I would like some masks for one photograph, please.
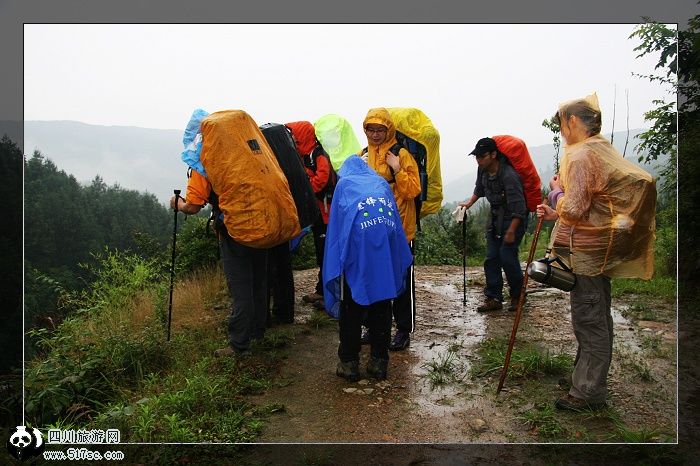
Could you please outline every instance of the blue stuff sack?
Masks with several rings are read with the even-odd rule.
[[[184,149],[181,155],[182,160],[190,167],[206,177],[206,173],[200,159],[202,143],[202,135],[200,131],[200,126],[203,119],[207,117],[209,113],[200,108],[194,110],[185,130],[183,138]]]

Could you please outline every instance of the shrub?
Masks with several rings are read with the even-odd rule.
[[[176,241],[176,273],[184,273],[194,271],[194,270],[215,265],[219,259],[219,251],[218,242],[210,224],[209,232],[207,229],[207,218],[203,216],[193,216],[188,218],[178,233]]]
[[[98,267],[86,267],[95,277],[91,290],[67,294],[63,303],[74,310],[53,333],[41,329],[29,333],[46,352],[46,356],[30,363],[25,373],[26,413],[32,422],[39,425],[62,418],[77,419],[88,415],[100,404],[106,401],[121,387],[135,386],[145,373],[157,371],[167,363],[167,349],[162,343],[164,336],[163,326],[158,322],[155,306],[162,305],[162,296],[165,290],[159,272],[152,262],[133,255],[105,250],[102,254],[96,255]]]

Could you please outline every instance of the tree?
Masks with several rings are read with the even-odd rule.
[[[555,115],[550,118],[551,119],[546,119],[542,122],[542,126],[552,131],[553,135],[553,145],[555,149],[554,164],[554,173],[558,175],[559,169],[559,154],[561,143],[560,132],[560,128]]]
[[[21,197],[22,189],[22,153],[17,144],[5,136],[0,141],[0,171],[3,177],[3,181],[0,185],[0,195],[5,205],[3,219],[0,223],[0,254],[2,258],[3,272],[0,276],[0,339],[3,343],[3,351],[0,355],[0,372],[4,373],[13,368],[21,367],[22,345],[22,308],[21,304],[22,276],[22,203]]]
[[[679,78],[679,114],[678,118],[680,143],[678,165],[679,172],[678,177],[678,211],[685,213],[678,216],[679,230],[685,234],[679,235],[678,250],[683,252],[679,257],[679,276],[681,280],[681,297],[693,303],[678,309],[697,309],[695,302],[700,286],[697,276],[700,271],[700,242],[697,234],[700,224],[697,217],[694,213],[700,203],[700,186],[697,181],[700,176],[700,35],[700,14],[688,21],[688,27],[679,32],[678,54]]]
[[[663,24],[653,22],[648,18],[644,18],[647,22],[636,27],[630,37],[639,39],[641,43],[633,49],[638,52],[637,58],[652,54],[660,53],[659,59],[654,69],[662,73],[645,75],[632,73],[637,76],[662,85],[672,97],[669,101],[657,99],[652,102],[656,107],[644,113],[645,120],[651,123],[651,127],[639,135],[641,141],[636,148],[640,162],[649,163],[656,161],[661,155],[668,154],[669,162],[661,169],[660,176],[664,179],[662,189],[670,194],[676,190],[677,140],[677,119],[676,96],[678,89],[677,69],[678,59],[678,31]]]

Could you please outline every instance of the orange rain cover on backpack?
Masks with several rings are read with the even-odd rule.
[[[496,143],[498,150],[504,154],[509,160],[523,182],[524,192],[527,207],[530,212],[536,211],[537,205],[542,203],[541,181],[526,145],[522,139],[509,135],[499,135],[491,137]]]
[[[210,114],[201,122],[202,143],[201,160],[213,190],[219,197],[219,207],[224,216],[224,223],[229,234],[235,241],[250,247],[267,248],[283,243],[298,235],[301,230],[295,205],[286,179],[272,151],[254,120],[243,110],[226,110]]]

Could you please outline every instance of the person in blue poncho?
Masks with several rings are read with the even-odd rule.
[[[403,292],[405,278],[413,259],[404,231],[393,193],[389,184],[356,155],[347,158],[338,172],[339,178],[332,202],[325,245],[323,279],[326,310],[331,316],[339,319],[340,344],[338,350],[339,359],[336,374],[351,382],[359,379],[359,361],[361,330],[363,312],[367,312],[367,324],[370,329],[370,358],[366,369],[369,375],[380,380],[386,379],[389,356],[389,345],[391,333],[391,301]]]

